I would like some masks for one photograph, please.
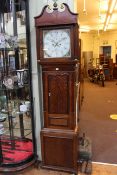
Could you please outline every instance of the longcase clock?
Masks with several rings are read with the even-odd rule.
[[[42,68],[43,92],[43,107],[44,125],[41,134],[42,162],[42,166],[46,168],[65,171],[70,172],[77,173],[77,169],[78,151],[78,136],[77,113],[77,103],[76,97],[78,77],[78,58],[79,54],[78,50],[78,33],[77,14],[72,13],[69,8],[66,4],[61,4],[61,6],[54,5],[50,10],[49,6],[45,6],[42,11],[41,15],[35,17],[36,34],[37,50],[37,59],[38,63]]]

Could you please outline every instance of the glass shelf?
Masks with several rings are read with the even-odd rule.
[[[28,0],[17,0],[12,2],[12,9],[11,6],[11,1],[7,0],[0,6],[2,9],[0,16],[0,23],[4,24],[1,26],[0,41],[0,127],[1,125],[0,132],[0,172],[4,171],[9,173],[21,170],[26,167],[34,163],[35,157],[35,143],[33,143],[35,135],[34,136],[33,119],[33,111],[31,103],[32,103],[32,93],[30,84],[31,80],[30,72],[31,68],[29,64],[30,60],[30,56],[29,55],[30,51],[28,43],[29,39],[29,34],[27,31],[27,25],[28,21],[26,21],[28,13],[27,8],[28,4]],[[26,32],[22,36],[22,30]],[[13,5],[15,10],[12,12]],[[14,18],[12,23],[11,16]],[[18,25],[20,20],[21,25]],[[22,27],[20,31],[20,26]],[[11,26],[10,28],[7,26]],[[5,19],[5,21],[2,20]]]
[[[30,85],[26,84],[23,86],[19,86],[17,85],[10,89],[10,88],[3,87],[1,88],[0,86],[0,91],[7,91],[5,90],[10,91],[21,89],[29,86]]]

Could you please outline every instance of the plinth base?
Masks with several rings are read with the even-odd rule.
[[[43,129],[41,132],[42,150],[42,167],[45,168],[62,171],[69,172],[77,174],[78,169],[77,164],[78,155],[77,157],[78,148],[77,150],[78,140],[78,135],[76,132],[69,130],[49,129]]]

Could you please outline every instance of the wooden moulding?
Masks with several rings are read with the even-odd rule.
[[[61,24],[59,25],[66,24],[73,24],[77,23],[77,18],[78,14],[76,14],[70,11],[70,10],[67,4],[63,4],[65,5],[65,10],[63,12],[59,13],[58,14],[58,10],[54,10],[53,13],[49,13],[45,10],[49,7],[47,6],[46,5],[43,9],[41,14],[35,17],[35,25],[36,27],[40,26],[53,25],[57,25]]]

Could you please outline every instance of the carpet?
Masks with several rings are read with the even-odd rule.
[[[92,160],[95,162],[99,162],[116,164],[117,162],[117,120],[112,120],[110,117],[111,114],[117,114],[117,88],[116,81],[105,81],[105,87],[101,87],[100,85],[93,83],[92,84],[89,80],[85,80],[84,85],[84,100],[81,109],[79,117],[80,118],[79,125],[79,131],[81,136],[83,132],[92,140]]]

